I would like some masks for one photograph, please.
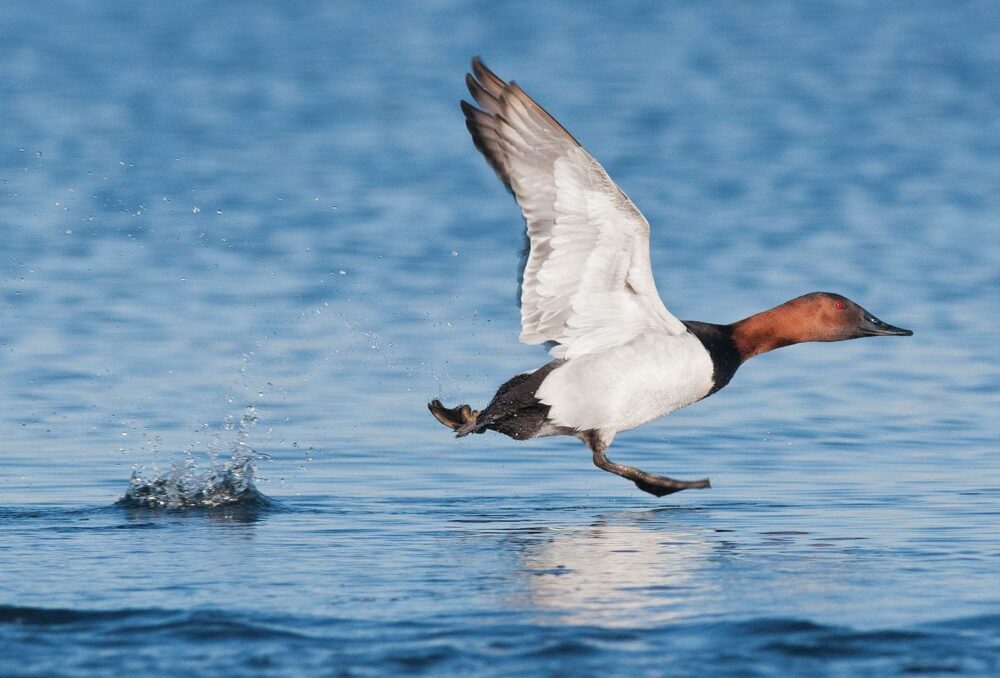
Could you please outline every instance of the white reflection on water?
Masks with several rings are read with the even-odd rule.
[[[522,572],[526,579],[530,603],[539,611],[550,614],[560,623],[622,627],[643,626],[666,622],[693,614],[687,603],[691,598],[694,585],[705,587],[705,578],[700,576],[714,547],[693,529],[649,529],[639,524],[653,516],[654,512],[630,514],[627,522],[602,518],[591,526],[561,528],[552,539],[532,543],[524,552]]]

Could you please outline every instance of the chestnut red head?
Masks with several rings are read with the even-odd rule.
[[[814,292],[793,299],[779,306],[747,318],[732,325],[732,337],[742,360],[785,346],[806,342],[822,342],[839,341],[870,336],[912,336],[912,331],[890,325],[879,319],[858,304],[839,294],[824,292]]]
[[[821,335],[827,335],[813,340],[824,341],[834,341],[873,336],[911,336],[913,331],[891,325],[881,320],[853,301],[837,293],[815,292],[800,298],[813,309],[815,320]]]

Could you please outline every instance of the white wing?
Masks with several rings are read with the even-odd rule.
[[[515,83],[502,81],[477,58],[472,61],[473,74],[467,75],[468,88],[481,110],[463,101],[462,108],[475,144],[515,196],[527,223],[529,250],[522,273],[521,298],[522,330],[519,340],[528,344],[556,341],[552,356],[566,358],[598,352],[627,343],[644,332],[657,331],[673,335],[683,334],[687,328],[665,308],[657,293],[649,261],[649,223],[593,157],[570,134]]]

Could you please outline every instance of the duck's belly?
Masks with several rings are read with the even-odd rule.
[[[572,359],[551,372],[534,395],[550,408],[548,418],[553,424],[580,430],[593,429],[618,432],[636,427],[703,398],[712,388],[713,364],[710,356],[699,339],[689,333],[678,336],[653,335],[641,337],[630,343],[603,353]]]

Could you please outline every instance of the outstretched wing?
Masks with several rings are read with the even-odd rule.
[[[514,82],[504,82],[476,58],[466,79],[470,92],[480,108],[461,102],[474,143],[515,196],[527,223],[529,250],[522,273],[521,305],[522,323],[521,341],[528,344],[556,341],[552,356],[567,358],[602,351],[629,342],[643,332],[658,331],[674,335],[685,333],[686,327],[665,308],[656,291],[649,258],[649,223],[613,181],[600,164],[551,116]]]

